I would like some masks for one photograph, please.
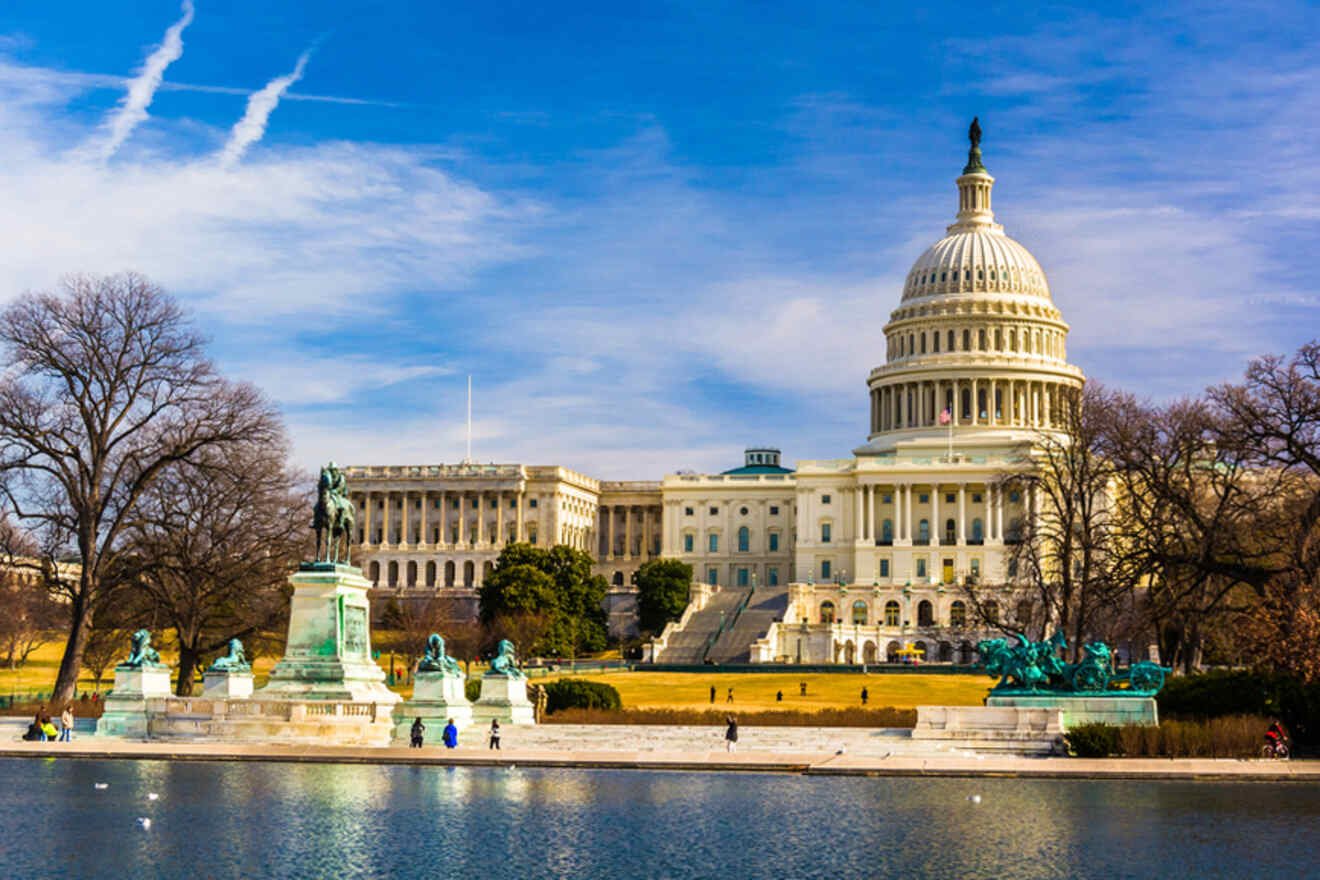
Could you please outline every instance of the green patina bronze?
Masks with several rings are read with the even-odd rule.
[[[518,667],[516,663],[515,650],[513,643],[506,639],[499,642],[496,656],[491,661],[489,670],[485,674],[489,676],[501,676],[513,679],[526,679],[525,675]]]
[[[979,145],[983,134],[979,125],[979,117],[974,117],[969,129],[968,137],[971,144],[969,151],[968,162],[963,170],[963,174],[982,173],[988,173],[982,162],[982,157]]]
[[[417,668],[418,672],[440,672],[449,677],[463,677],[463,673],[457,661],[453,657],[446,655],[444,640],[438,633],[432,633],[428,639],[425,656],[419,663]]]
[[[240,640],[232,637],[229,641],[226,654],[217,658],[208,668],[206,672],[239,672],[243,673],[250,672],[251,667],[246,659],[244,649]]]
[[[331,461],[321,469],[318,484],[318,490],[312,525],[316,535],[316,563],[351,563],[351,550],[352,536],[355,529],[355,509],[347,495],[346,480],[341,470]],[[340,556],[342,538],[342,561]]]
[[[1057,631],[1047,642],[1032,642],[1025,634],[1012,633],[1018,644],[1012,645],[1005,637],[978,642],[977,652],[988,675],[1000,678],[991,691],[991,695],[1034,695],[1038,694],[1152,696],[1162,688],[1168,669],[1148,661],[1133,663],[1126,672],[1118,674],[1113,671],[1110,648],[1098,640],[1083,646],[1084,657],[1078,663],[1067,663],[1059,655],[1059,651],[1068,649],[1066,639]]]
[[[159,654],[150,644],[150,632],[146,629],[140,629],[131,636],[131,652],[129,657],[119,665],[123,667],[136,668],[165,668],[165,664],[161,663]]]

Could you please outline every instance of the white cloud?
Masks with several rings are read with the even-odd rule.
[[[301,79],[310,56],[310,49],[300,55],[292,72],[272,79],[262,88],[249,97],[244,115],[233,127],[229,138],[221,151],[219,159],[223,167],[230,168],[240,160],[249,147],[256,143],[264,136],[268,120],[283,95],[291,85]]]

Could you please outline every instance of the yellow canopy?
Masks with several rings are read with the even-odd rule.
[[[925,652],[924,648],[915,647],[909,644],[895,653],[901,655],[924,656]]]

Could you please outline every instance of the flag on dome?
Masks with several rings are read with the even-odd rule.
[[[949,408],[945,408],[939,415],[939,425],[945,425],[951,423],[951,413]]]

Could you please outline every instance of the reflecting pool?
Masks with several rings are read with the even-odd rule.
[[[633,878],[966,877],[1303,877],[1320,875],[1320,786],[1295,784],[816,777],[768,774],[91,760],[0,759],[0,876],[16,878],[95,877],[247,877],[552,877]]]

